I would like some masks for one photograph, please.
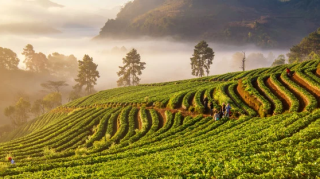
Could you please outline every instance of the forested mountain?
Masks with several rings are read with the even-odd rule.
[[[309,33],[316,30],[320,25],[320,13],[316,10],[320,8],[320,0],[218,0],[135,0],[126,4],[118,14],[116,19],[109,19],[101,30],[96,39],[107,38],[114,38],[118,39],[125,38],[137,38],[143,36],[160,37],[171,36],[178,40],[188,40],[203,39],[212,41],[236,44],[253,43],[262,47],[289,47],[298,42]]]

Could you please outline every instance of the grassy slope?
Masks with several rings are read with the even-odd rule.
[[[285,113],[265,118],[242,116],[237,120],[224,119],[216,122],[206,115],[199,115],[180,109],[167,109],[165,105],[161,108],[151,106],[167,102],[173,96],[178,99],[175,95],[184,95],[189,91],[201,91],[214,88],[214,93],[221,87],[235,83],[234,79],[245,78],[247,73],[252,77],[259,74],[261,69],[249,72],[235,73],[181,81],[143,85],[102,91],[96,94],[79,99],[56,109],[29,123],[17,130],[11,135],[13,140],[0,144],[0,156],[3,162],[8,154],[13,155],[17,163],[15,166],[2,165],[0,169],[0,175],[9,178],[43,178],[68,177],[72,178],[83,177],[130,177],[134,176],[163,177],[175,176],[190,177],[206,177],[210,176],[232,178],[280,178],[298,178],[315,177],[319,174],[320,150],[319,143],[320,111],[293,113]],[[118,118],[118,127],[112,125],[117,131],[108,137],[100,133],[108,131],[109,127],[105,125]],[[306,62],[294,66],[302,71],[316,69],[317,63]],[[147,131],[139,133],[134,123],[142,119]],[[280,74],[283,70],[283,66],[268,69],[264,74]],[[198,98],[203,98],[199,93],[190,105],[197,109],[203,107]],[[88,136],[93,136],[98,142],[93,143],[93,146],[86,149]],[[163,124],[163,130],[159,130],[157,125],[166,120],[172,121],[167,125]],[[182,101],[176,100],[177,106],[181,106]],[[207,94],[211,100],[215,94]],[[162,110],[167,110],[166,115],[162,115]],[[130,112],[131,108],[140,112]],[[131,134],[122,140],[128,132]],[[174,115],[166,118],[169,113]]]

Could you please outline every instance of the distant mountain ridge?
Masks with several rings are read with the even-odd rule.
[[[101,30],[99,34],[95,39],[112,38],[120,39],[133,38],[144,36],[158,37],[171,36],[178,40],[197,40],[204,39],[211,41],[236,44],[253,43],[262,47],[289,47],[298,42],[309,33],[320,27],[320,12],[316,11],[320,8],[320,0],[218,0],[135,0],[126,4],[118,14],[116,19],[109,19]]]

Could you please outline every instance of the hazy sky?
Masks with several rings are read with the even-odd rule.
[[[109,53],[112,48],[125,46],[129,50],[135,47],[141,55],[142,61],[147,62],[147,66],[141,78],[143,83],[158,82],[191,78],[190,61],[194,47],[197,42],[185,43],[169,41],[166,38],[154,40],[150,39],[146,40],[108,40],[98,43],[91,39],[97,35],[108,19],[115,18],[120,9],[128,0],[0,0],[0,37],[1,47],[9,48],[16,52],[20,60],[20,68],[24,69],[24,57],[21,53],[23,48],[28,44],[32,44],[36,52],[41,52],[47,55],[56,52],[68,55],[73,54],[80,60],[85,54],[89,54],[99,66],[98,69],[101,73],[101,77],[98,81],[98,85],[100,89],[116,87],[118,66],[122,65],[122,59],[126,54],[115,54]],[[241,63],[235,65],[231,63],[231,58],[234,53],[238,51],[257,52],[263,51],[253,46],[223,46],[220,44],[209,43],[215,52],[215,57],[214,62],[211,68],[211,75],[241,70],[238,67]],[[270,66],[271,62],[260,63],[263,66]],[[270,51],[264,51],[266,56]],[[158,68],[162,65],[165,69]],[[275,52],[276,55],[283,52]]]
[[[54,34],[58,34],[62,35],[67,34],[72,34],[75,36],[79,35],[83,36],[86,35],[88,36],[97,35],[100,29],[108,19],[115,18],[120,9],[128,0],[50,0],[0,0],[0,34],[8,34],[25,35],[36,34],[39,36],[46,36]],[[67,33],[71,31],[72,33]]]

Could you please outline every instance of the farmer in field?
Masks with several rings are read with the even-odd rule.
[[[224,102],[222,105],[222,108],[221,109],[223,114],[225,114],[226,106]]]
[[[213,116],[213,112],[214,106],[212,100],[210,103],[210,115]]]
[[[229,103],[228,103],[226,107],[226,112],[225,116],[227,117],[231,117],[230,116],[231,107]]]
[[[288,77],[291,77],[291,72],[289,68],[286,68],[286,72]]]
[[[205,110],[206,112],[208,108],[208,99],[207,96],[204,100],[204,104]]]
[[[223,110],[221,108],[219,112],[218,115],[219,113],[219,118],[222,119],[223,115]]]
[[[217,121],[220,119],[219,113],[215,112],[214,116],[214,120]]]
[[[12,157],[9,157],[8,160],[11,164],[15,164],[14,159],[13,161]]]

